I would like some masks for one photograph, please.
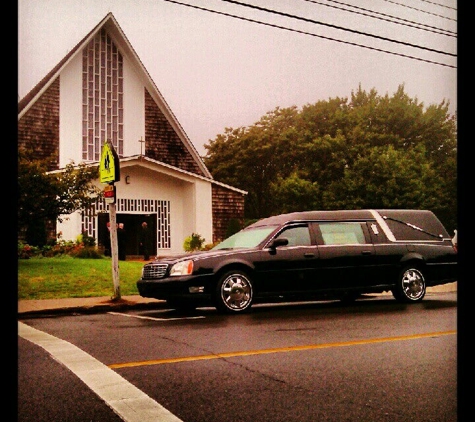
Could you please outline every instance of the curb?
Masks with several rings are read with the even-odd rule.
[[[115,303],[111,301],[110,303],[102,303],[90,305],[64,306],[58,306],[53,308],[35,309],[23,311],[18,311],[18,317],[22,319],[25,318],[29,318],[42,317],[50,315],[81,314],[92,314],[109,312],[111,311],[116,312],[134,309],[141,310],[149,310],[165,308],[166,302],[164,301],[146,302],[139,303],[127,301],[122,301]]]

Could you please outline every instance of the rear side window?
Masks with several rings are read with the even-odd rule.
[[[330,222],[319,223],[319,225],[325,245],[335,245],[358,244],[365,244],[366,242],[362,227],[360,223],[354,223],[350,222],[346,223]]]
[[[425,210],[381,210],[377,212],[382,216],[397,241],[411,240],[415,241],[424,240],[442,240],[442,238],[449,238],[447,231],[440,221],[432,212]]]
[[[407,221],[389,219],[389,217],[386,222],[391,231],[394,235],[395,239],[399,241],[400,240],[416,241],[423,240],[440,240],[442,239],[438,236],[445,231],[437,227],[428,227],[433,230],[432,232],[424,230],[421,226],[424,227],[429,225],[417,225],[413,223],[414,219],[407,219]],[[435,230],[439,229],[438,231]]]

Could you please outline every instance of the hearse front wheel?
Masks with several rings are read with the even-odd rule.
[[[421,270],[414,266],[406,266],[400,273],[396,286],[392,291],[393,295],[398,302],[411,303],[419,302],[424,298],[426,291],[426,284],[425,279]]]
[[[249,309],[253,300],[253,287],[252,282],[248,275],[243,271],[239,270],[234,270],[226,273],[220,278],[217,284],[215,295],[215,304],[217,309],[222,312],[229,313],[238,313],[243,312]]]

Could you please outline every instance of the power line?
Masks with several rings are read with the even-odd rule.
[[[458,9],[448,6],[438,3],[426,0],[422,0],[420,1],[424,2],[434,5],[446,8],[453,10],[457,10]]]
[[[275,11],[275,10],[240,2],[235,0],[221,0],[221,1],[242,6],[247,7],[261,11],[303,21],[320,25],[326,26],[360,35],[366,36],[382,40],[424,50],[436,53],[455,57],[456,54],[446,52],[426,47],[391,39],[389,38],[363,32],[346,28],[336,25],[326,23],[294,15],[289,14],[284,12]]]
[[[441,15],[430,12],[420,9],[414,7],[408,6],[404,4],[400,3],[390,0],[382,0],[399,6],[400,6],[408,8],[412,10],[415,10],[419,12],[424,13],[438,17],[449,20],[456,21],[456,19],[451,18]],[[441,6],[443,5],[438,4],[437,5]]]
[[[181,2],[176,0],[161,0],[163,1],[195,9],[212,13],[245,21],[275,28],[285,30],[291,32],[307,35],[327,40],[349,45],[367,49],[406,58],[423,62],[451,68],[456,68],[456,66],[438,62],[404,54],[368,46],[352,42],[337,39],[308,32],[285,27],[278,25],[239,16],[206,8]]]
[[[345,3],[333,0],[327,0],[327,1],[346,6],[351,7],[355,9],[363,11],[359,12],[332,5],[331,5],[314,0],[304,0],[304,1],[320,5],[327,7],[345,11],[376,19],[410,27],[426,31],[448,36],[456,37],[456,32],[451,31],[413,21],[407,20],[402,18],[371,10],[352,5]],[[374,15],[384,16],[384,18],[379,17]],[[400,22],[395,21],[391,19],[399,20]],[[371,14],[364,13],[363,12],[369,12]]]

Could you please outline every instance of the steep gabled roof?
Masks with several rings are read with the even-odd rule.
[[[138,74],[144,85],[187,149],[205,175],[212,179],[212,176],[206,167],[194,146],[181,125],[156,86],[142,62],[120,27],[112,13],[108,13],[103,20],[90,31],[59,63],[24,97],[18,102],[18,119],[20,119],[51,85],[62,71],[68,64],[96,35],[103,28],[104,28],[120,50],[123,56],[129,60],[133,67],[139,70]]]

